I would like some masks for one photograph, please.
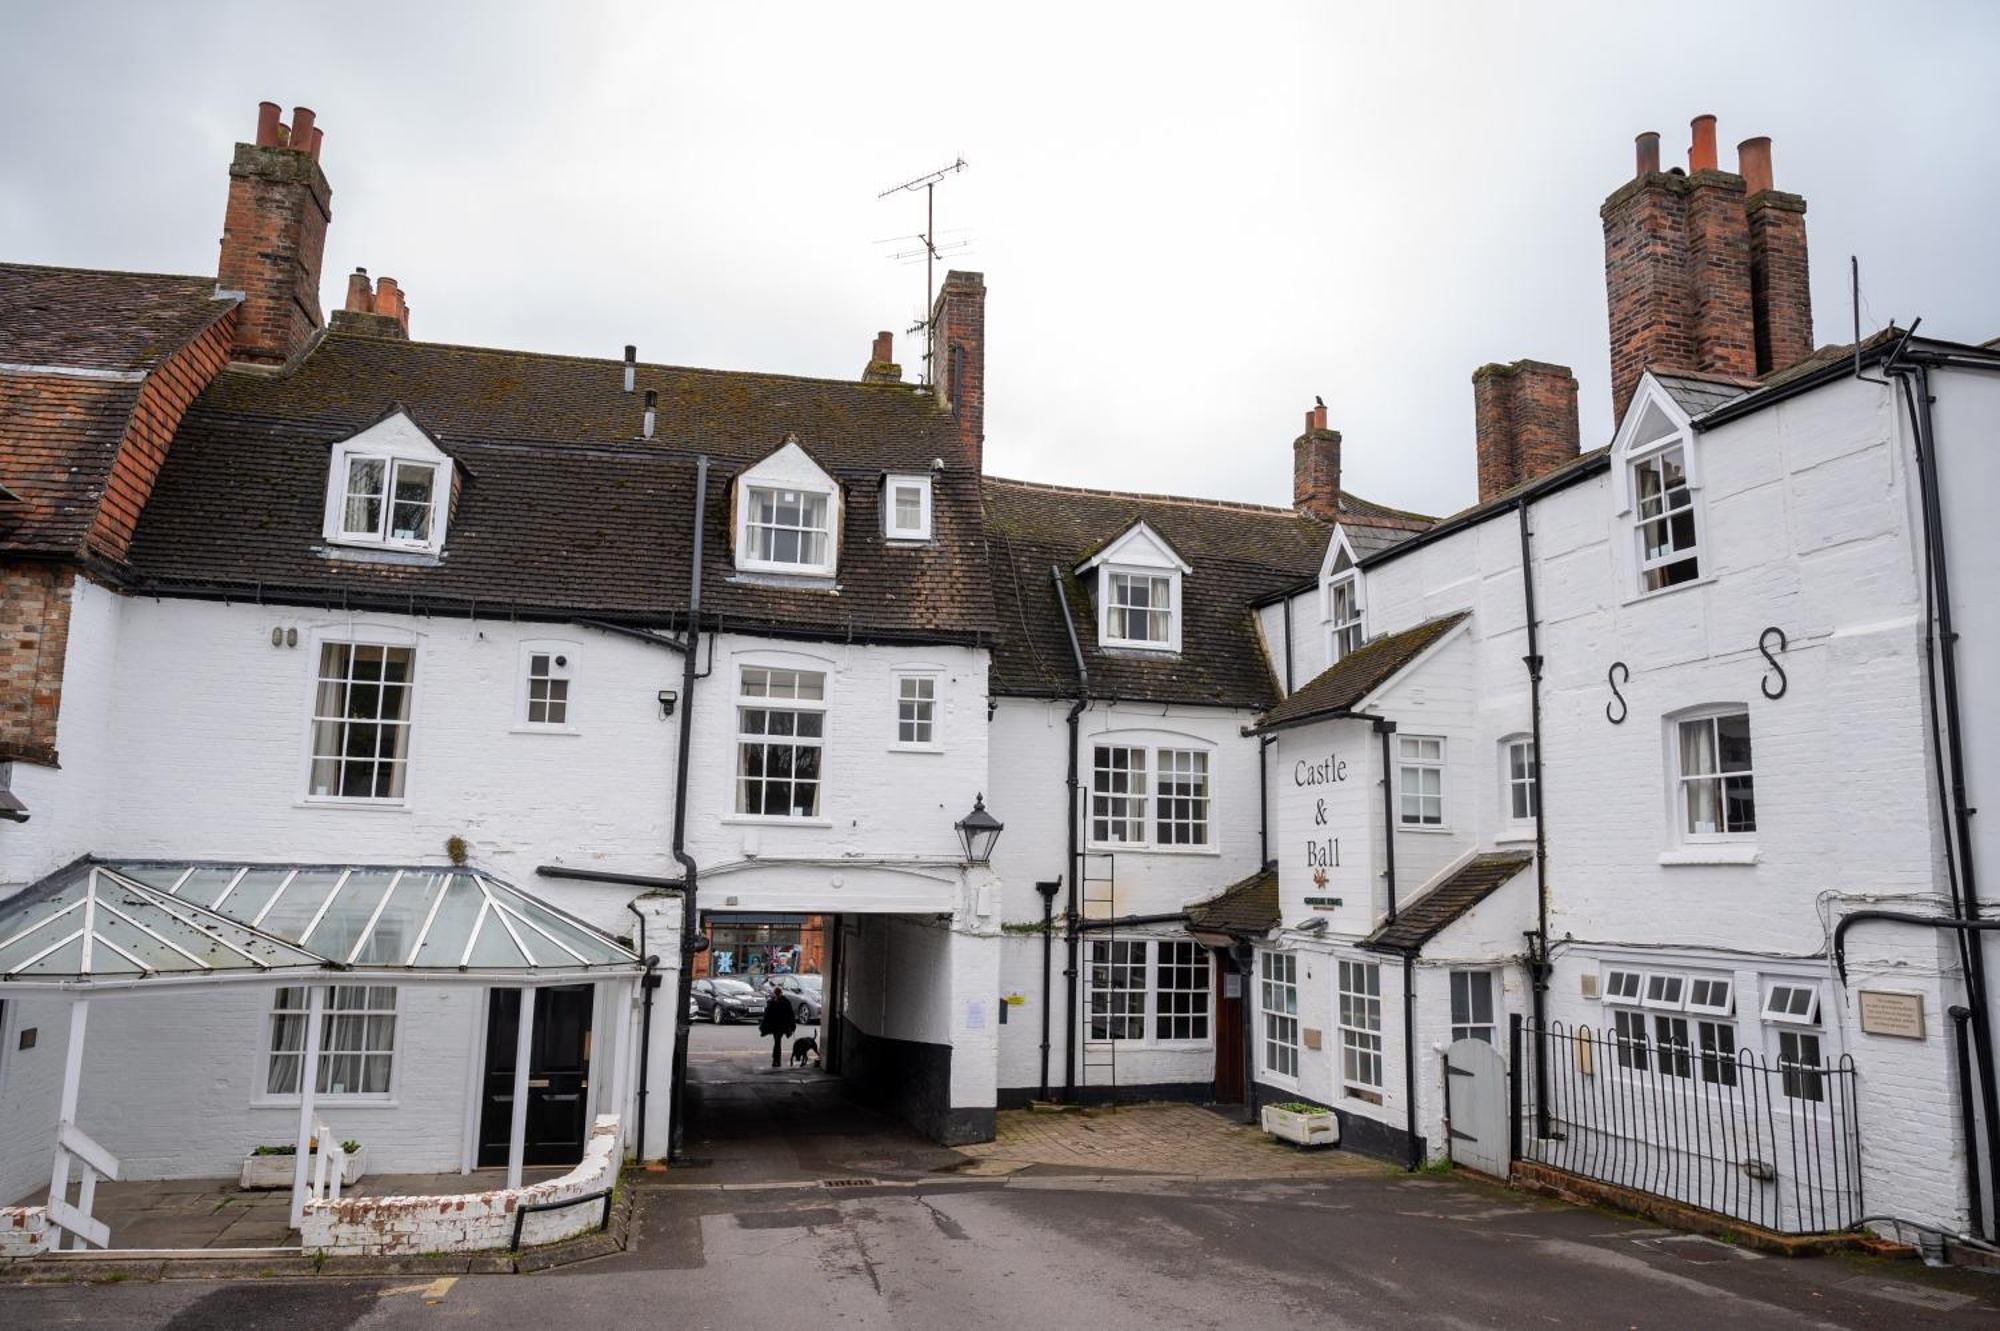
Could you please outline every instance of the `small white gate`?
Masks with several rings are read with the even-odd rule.
[[[1507,1067],[1499,1050],[1490,1042],[1467,1038],[1454,1041],[1445,1052],[1446,1129],[1448,1153],[1453,1162],[1503,1179],[1510,1170],[1508,1120]]]

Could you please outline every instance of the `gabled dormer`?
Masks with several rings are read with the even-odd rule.
[[[1319,579],[1320,614],[1326,637],[1326,659],[1329,665],[1360,648],[1366,640],[1363,618],[1363,582],[1358,557],[1344,529],[1337,525],[1329,542]]]
[[[1180,652],[1182,643],[1184,579],[1193,572],[1190,565],[1144,520],[1135,520],[1074,570],[1080,578],[1094,577],[1093,599],[1096,607],[1098,644],[1103,647],[1168,652]]]
[[[443,550],[458,470],[434,437],[400,403],[369,427],[337,443],[332,448],[324,510],[323,537],[336,547],[435,555]]]
[[[1626,533],[1622,540],[1623,599],[1651,595],[1700,580],[1710,573],[1711,554],[1703,549],[1704,526],[1698,456],[1690,415],[1659,376],[1649,371],[1641,376],[1612,443],[1611,491],[1616,514]]]
[[[736,568],[741,572],[831,578],[837,572],[844,503],[839,484],[801,445],[795,435],[787,435],[781,446],[736,476],[732,497],[732,524]]]

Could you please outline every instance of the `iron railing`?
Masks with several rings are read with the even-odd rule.
[[[1646,1036],[1625,1036],[1552,1022],[1543,1029],[1517,1019],[1512,1097],[1519,1157],[1587,1178],[1716,1212],[1781,1233],[1815,1233],[1849,1229],[1863,1215],[1854,1063],[1844,1054],[1834,1061],[1768,1060],[1754,1050],[1707,1047],[1683,1038],[1659,1039],[1651,1022]],[[1546,1058],[1546,1104],[1535,1105],[1534,1058]]]

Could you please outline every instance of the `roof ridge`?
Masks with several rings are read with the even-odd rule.
[[[79,267],[70,265],[40,264],[8,260],[0,262],[0,269],[31,270],[41,272],[101,276],[151,278],[216,284],[216,278],[211,275],[145,272],[136,270]]]
[[[1181,504],[1199,507],[1310,519],[1310,515],[1289,507],[1218,499],[1144,492],[1123,491],[985,475],[982,482],[1061,493],[1088,495],[1105,498]]]
[[[623,359],[588,356],[564,352],[553,352],[412,339],[393,339],[333,329],[329,325],[318,345],[336,342],[382,346],[431,349],[493,356],[557,361],[622,369],[626,363]],[[836,385],[872,391],[893,391],[898,385],[770,371],[731,369],[636,361],[638,369],[656,369],[680,373],[782,380],[815,384]],[[935,397],[921,392],[921,386],[904,383],[910,398]]]

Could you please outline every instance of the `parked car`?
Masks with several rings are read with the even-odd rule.
[[[816,1024],[821,1020],[824,1008],[823,980],[819,974],[781,974],[767,977],[758,992],[766,998],[773,988],[784,993],[793,1006],[796,1017],[801,1023]]]
[[[745,981],[728,977],[695,979],[691,987],[691,997],[697,1010],[692,1019],[706,1019],[717,1024],[739,1021],[755,1021],[760,1017],[763,1000]]]

